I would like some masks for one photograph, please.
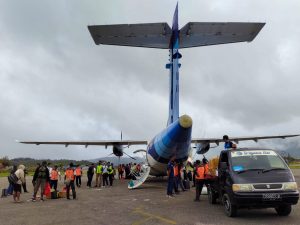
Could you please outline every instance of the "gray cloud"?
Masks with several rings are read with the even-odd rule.
[[[171,22],[172,16],[176,1],[100,1],[31,1],[26,2],[14,1],[1,1],[0,6],[0,142],[1,153],[10,157],[27,156],[41,158],[81,158],[88,159],[109,154],[110,150],[99,147],[82,147],[28,146],[15,143],[14,139],[33,140],[92,140],[119,139],[121,129],[125,139],[150,139],[166,125],[168,109],[168,71],[163,67],[168,59],[168,52],[163,50],[94,45],[87,29],[88,24],[146,23],[151,22]],[[297,9],[300,5],[297,1],[267,1],[255,0],[235,1],[199,1],[179,2],[179,13],[181,26],[190,21],[251,21],[266,22],[266,26],[252,43],[243,43],[181,50],[183,55],[180,82],[180,112],[190,114],[194,120],[193,137],[218,137],[226,133],[233,136],[299,133],[300,107],[297,103],[300,96],[298,89],[300,48],[298,40],[300,29],[297,23],[300,19]],[[288,141],[266,142],[275,147],[289,148]]]

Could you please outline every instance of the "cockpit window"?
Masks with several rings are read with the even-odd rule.
[[[262,171],[273,169],[287,169],[286,165],[283,161],[277,154],[277,153],[271,150],[251,150],[247,151],[231,151],[232,170],[238,172],[238,171],[251,170],[264,170]]]

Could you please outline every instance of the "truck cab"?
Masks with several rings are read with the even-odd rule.
[[[292,208],[291,206],[298,203],[299,195],[297,184],[291,171],[286,163],[276,151],[268,149],[233,149],[231,150],[225,150],[220,153],[218,168],[218,175],[208,188],[208,194],[210,203],[214,204],[218,198],[224,206],[225,213],[229,216],[232,217],[236,216],[239,208],[274,208],[279,216],[286,216],[290,214]]]

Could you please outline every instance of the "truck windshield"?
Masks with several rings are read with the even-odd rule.
[[[286,165],[280,157],[274,151],[270,150],[246,150],[248,151],[243,150],[243,151],[231,151],[232,170],[238,172],[245,171],[249,171],[262,170],[262,172],[268,172],[274,170],[283,170],[288,169]]]

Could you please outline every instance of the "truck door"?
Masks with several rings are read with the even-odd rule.
[[[220,191],[221,196],[224,192],[226,188],[226,186],[228,186],[229,170],[228,154],[227,151],[225,152],[221,152],[219,163],[218,170],[219,183]],[[221,168],[221,164],[226,164],[226,168]]]

